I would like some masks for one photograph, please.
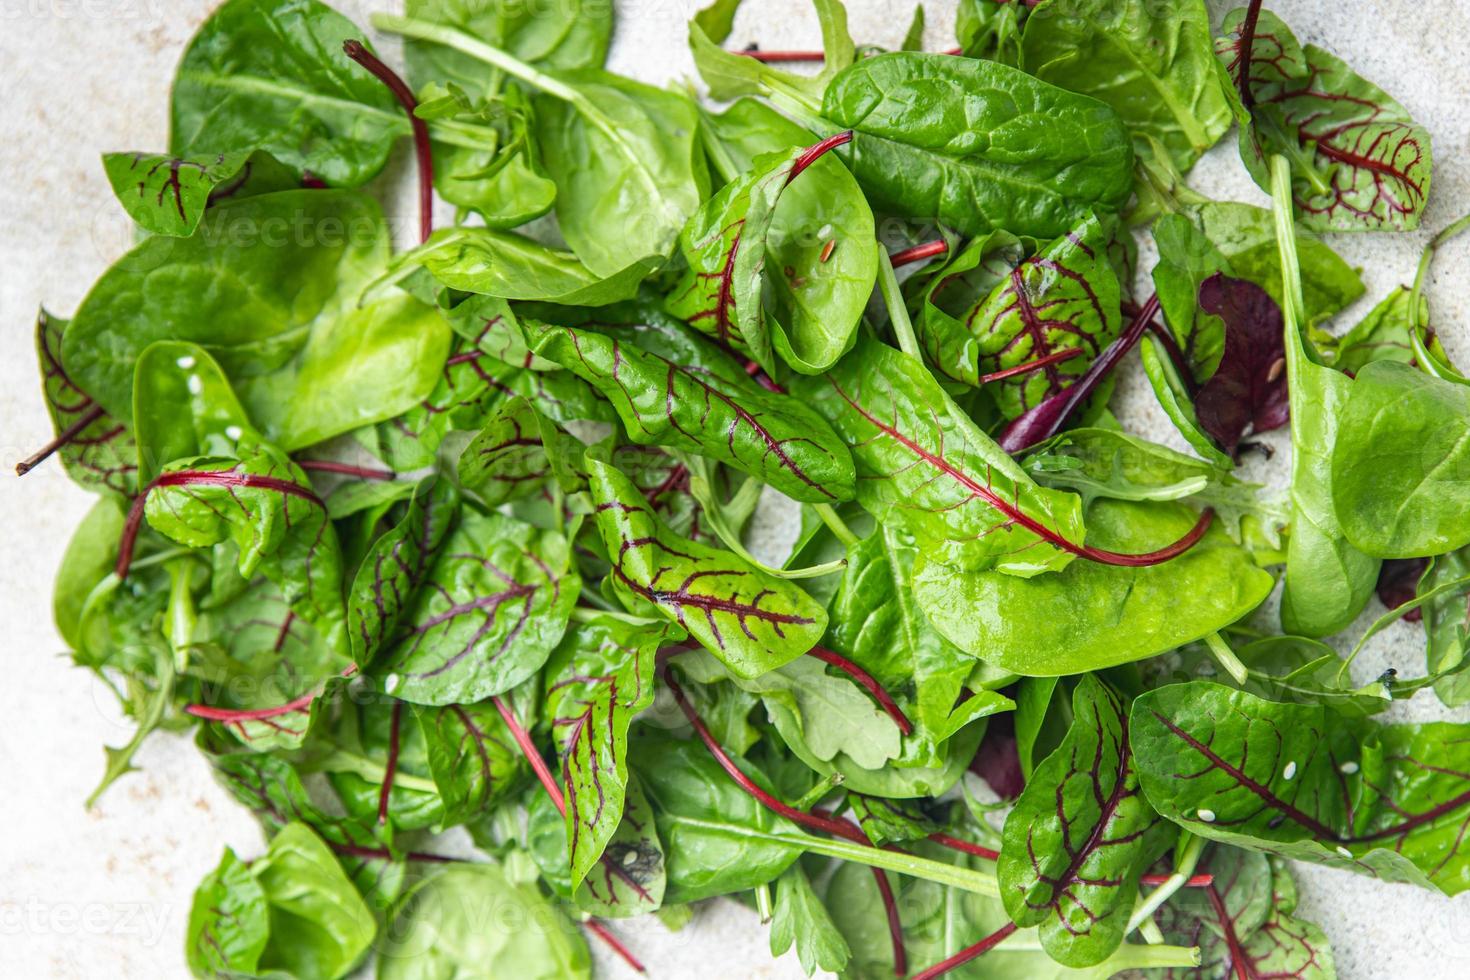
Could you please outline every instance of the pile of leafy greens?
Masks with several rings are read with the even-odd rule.
[[[36,339],[56,440],[21,469],[52,455],[98,500],[64,554],[54,613],[76,662],[107,680],[138,727],[128,745],[108,749],[101,794],[153,731],[192,732],[223,786],[258,817],[270,847],[248,862],[228,851],[199,887],[188,922],[187,959],[196,976],[339,978],[373,958],[378,978],[587,977],[590,934],[638,965],[607,923],[651,912],[677,930],[695,902],[731,894],[760,910],[773,952],[842,976],[1105,976],[1139,969],[1189,977],[1333,976],[1322,931],[1296,916],[1288,857],[1456,894],[1470,886],[1470,726],[1376,721],[1392,702],[1430,686],[1447,706],[1470,702],[1470,389],[1436,342],[1422,288],[1436,239],[1414,279],[1340,336],[1322,325],[1364,292],[1357,274],[1314,233],[1413,230],[1430,191],[1430,138],[1396,101],[1254,3],[1212,26],[1204,1],[965,0],[953,53],[921,52],[922,10],[901,51],[854,45],[839,0],[818,0],[820,74],[786,71],[802,53],[723,50],[738,2],[719,0],[689,25],[694,60],[721,109],[605,71],[611,5],[410,1],[372,26],[403,39],[403,78],[365,45],[363,30],[317,0],[226,0],[187,47],[174,81],[167,151],[107,154],[104,167],[141,240],[104,274],[69,320],[42,313]],[[1189,454],[1128,434],[1108,408],[1113,375],[1134,350]],[[1202,197],[1183,175],[1235,126],[1245,167],[1275,201],[1271,210]],[[405,138],[417,152],[420,242],[397,250],[371,182]],[[1422,621],[1428,663],[1361,684],[1347,655],[1398,618]],[[1232,472],[1260,434],[1290,426],[1290,493],[1276,500]],[[758,502],[780,496],[801,509],[801,532],[784,561],[751,554],[745,538]],[[1338,637],[1376,600],[1390,607],[1361,637]],[[1137,234],[1152,234],[1160,260],[1137,276]],[[432,226],[434,196],[456,207],[453,225]]]

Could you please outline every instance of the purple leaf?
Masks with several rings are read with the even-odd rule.
[[[1279,428],[1289,420],[1289,410],[1281,309],[1265,290],[1251,282],[1217,273],[1201,283],[1198,296],[1201,309],[1222,319],[1225,326],[1223,353],[1218,368],[1195,395],[1195,410],[1202,428],[1226,451],[1234,456],[1246,431],[1260,433]]]

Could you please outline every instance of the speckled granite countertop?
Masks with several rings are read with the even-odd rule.
[[[102,746],[128,737],[110,693],[66,660],[48,614],[51,582],[62,548],[90,502],[53,464],[19,481],[7,475],[15,461],[50,436],[31,347],[33,314],[40,304],[69,314],[96,276],[129,245],[129,223],[113,200],[97,156],[106,150],[162,148],[166,142],[168,85],[176,58],[215,0],[0,0],[0,62],[7,78],[0,106],[0,315],[5,355],[0,361],[0,490],[6,529],[0,562],[0,618],[11,637],[1,645],[0,724],[0,976],[20,978],[175,977],[186,975],[181,947],[192,890],[226,843],[248,856],[262,845],[252,819],[215,785],[188,740],[158,735],[138,755],[142,772],[125,778],[89,813],[81,805],[102,771]],[[1437,229],[1470,207],[1470,57],[1470,4],[1460,0],[1298,0],[1278,5],[1303,40],[1329,47],[1393,93],[1433,135],[1437,166],[1425,229]],[[1351,980],[1470,975],[1470,895],[1457,900],[1318,868],[1297,866],[1304,915],[1325,927],[1342,976]],[[772,962],[755,918],[732,902],[703,906],[690,927],[674,935],[653,921],[618,926],[656,977],[713,980],[802,976],[793,956]],[[623,0],[610,67],[655,82],[693,74],[684,39],[686,17],[704,0]],[[1401,236],[1333,237],[1332,244],[1365,271],[1369,298],[1338,321],[1348,325],[1391,286],[1409,280],[1427,232]],[[1470,362],[1469,238],[1445,250],[1428,291],[1444,342],[1459,363]],[[767,48],[807,46],[817,37],[815,18],[799,0],[747,0],[731,43],[759,40]],[[1200,164],[1190,182],[1213,197],[1266,203],[1238,164],[1232,135]],[[849,0],[853,36],[864,41],[895,44],[909,21],[909,1]],[[1417,628],[1398,626],[1379,636],[1358,665],[1365,678],[1393,665],[1412,675],[1423,668]],[[1122,385],[1129,423],[1154,437],[1175,442],[1136,371]],[[930,50],[950,46],[953,0],[927,0]],[[1428,694],[1395,710],[1394,717],[1417,720],[1446,716]],[[370,11],[397,8],[397,0],[335,1],[338,9],[362,24]],[[593,943],[602,978],[633,975]],[[791,527],[776,515],[761,524],[768,544],[786,539]],[[408,160],[401,153],[386,180],[401,178]],[[1210,0],[1217,20],[1227,6]]]

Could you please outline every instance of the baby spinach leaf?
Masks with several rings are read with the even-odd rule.
[[[1216,49],[1244,102],[1240,135],[1241,159],[1263,190],[1270,185],[1268,159],[1281,153],[1292,163],[1292,198],[1300,220],[1307,228],[1336,231],[1411,230],[1417,227],[1429,194],[1432,159],[1429,133],[1385,92],[1357,74],[1337,57],[1312,45],[1301,46],[1286,24],[1270,11],[1260,11],[1249,43],[1243,30],[1245,11],[1238,9],[1227,15]]]
[[[186,159],[261,150],[303,174],[309,173],[333,186],[359,186],[380,172],[394,143],[409,129],[391,93],[372,76],[357,69],[342,50],[345,40],[364,37],[361,29],[318,0],[230,0],[216,10],[191,41],[176,72],[173,90],[170,153]]]
[[[946,374],[973,385],[980,385],[980,376],[1003,372],[1029,362],[1039,362],[1039,369],[987,384],[1006,418],[1013,419],[1070,384],[1121,330],[1119,283],[1106,252],[1111,226],[1091,214],[1075,228],[1012,267],[1001,280],[957,317],[944,312],[946,297],[935,293],[955,289],[949,269],[940,270],[926,297],[924,321],[932,332],[930,346],[963,350],[959,374],[946,367]],[[1055,363],[1057,354],[1072,347],[1080,349],[1083,356]],[[982,276],[996,272],[994,259],[984,262]],[[992,235],[986,258],[991,259],[996,241]],[[972,260],[963,254],[958,261],[968,265]]]
[[[1142,696],[1133,705],[1131,733],[1145,796],[1164,817],[1205,838],[1442,890],[1451,896],[1470,886],[1470,876],[1459,833],[1470,797],[1465,771],[1464,726],[1445,722],[1416,725],[1384,725],[1345,717],[1316,704],[1280,704],[1207,682],[1165,686]]]
[[[138,457],[137,477],[145,486],[156,478],[162,466],[178,459],[206,455],[232,455],[247,431],[255,441],[259,439],[218,363],[199,345],[177,341],[157,341],[141,351],[135,369],[133,427]]]
[[[1159,924],[1166,941],[1200,948],[1202,961],[1196,976],[1227,977],[1234,975],[1291,977],[1303,980],[1328,980],[1336,975],[1332,954],[1325,936],[1317,926],[1295,916],[1296,890],[1284,863],[1250,850],[1212,846],[1197,870],[1214,878],[1210,889],[1186,888],[1179,890],[1159,912]]]
[[[247,866],[227,849],[219,867],[200,884],[190,913],[188,954],[191,969],[200,977],[224,974],[252,976],[288,975],[309,980],[334,980],[347,975],[368,950],[377,933],[374,917],[325,844],[305,823],[291,823],[275,835],[265,856]]]
[[[561,757],[567,807],[565,820],[572,889],[579,885],[603,855],[624,816],[624,792],[627,781],[627,731],[634,717],[652,704],[654,693],[654,660],[660,646],[682,638],[682,631],[664,626],[642,627],[629,625],[609,616],[583,624],[556,649],[547,665],[545,710]],[[613,854],[611,860],[621,868],[624,854]]]
[[[848,944],[833,922],[830,914],[813,889],[806,874],[799,865],[792,865],[776,879],[770,934],[770,948],[772,956],[781,956],[794,946],[798,960],[809,978],[818,970],[841,972],[848,962],[850,951]]]
[[[1353,382],[1341,414],[1340,429],[1331,456],[1332,503],[1346,539],[1370,556],[1401,558],[1442,554],[1470,544],[1470,530],[1463,516],[1470,505],[1470,447],[1464,434],[1470,423],[1470,387],[1433,377],[1399,361],[1377,361],[1364,366]]]
[[[492,3],[457,0],[406,0],[403,13],[412,18],[449,26],[511,54],[528,64],[567,69],[603,66],[613,27],[613,5],[597,0],[563,0],[553,5],[535,6],[498,0]],[[452,48],[407,37],[404,43],[404,55],[410,79],[417,88],[432,82],[451,82],[474,94],[499,84],[498,73],[485,63]]]
[[[104,167],[119,202],[144,231],[154,235],[185,236],[192,235],[204,217],[206,209],[214,200],[295,188],[295,177],[266,153],[239,151],[187,158],[141,153],[108,153],[103,156]]]
[[[631,439],[703,455],[728,463],[798,500],[824,502],[852,499],[854,478],[850,454],[819,416],[794,398],[765,390],[729,359],[706,344],[693,344],[699,361],[675,360],[632,343],[623,342],[621,333],[602,333],[591,329],[542,325],[530,329],[536,354],[556,362],[593,385],[611,401]]]
[[[915,593],[920,606],[937,630],[961,649],[998,667],[1027,676],[1063,675],[1099,669],[1165,652],[1235,622],[1255,609],[1271,591],[1274,581],[1223,530],[1211,527],[1193,548],[1164,564],[1145,567],[1117,567],[1086,561],[1073,562],[1059,573],[1026,579],[990,571],[962,577],[921,550],[915,565]],[[1087,527],[1092,539],[1106,546],[1144,547],[1177,539],[1195,523],[1195,512],[1179,504],[1099,500],[1087,509]]]
[[[348,634],[355,662],[361,667],[370,666],[382,650],[398,635],[400,622],[425,583],[457,516],[460,496],[451,482],[438,477],[427,477],[417,485],[401,520],[375,542],[356,573],[348,597]]]
[[[1094,0],[1053,0],[1026,17],[1022,54],[1024,66],[1041,80],[1096,98],[1113,107],[1136,138],[1147,137],[1166,149],[1177,168],[1185,172],[1228,131],[1235,119],[1214,60],[1209,15],[1203,0],[1189,0],[1164,6],[1140,0],[1105,5]]]
[[[931,365],[948,377],[972,386],[979,386],[981,356],[978,333],[973,328],[973,316],[994,290],[1003,288],[1025,259],[1030,243],[1004,231],[995,231],[972,239],[950,257],[928,282],[914,323],[916,335]]]
[[[1020,926],[1038,926],[1043,948],[1057,961],[1073,967],[1092,966],[1107,959],[1122,943],[1142,872],[1167,847],[1174,834],[1142,797],[1128,736],[1127,708],[1121,696],[1091,674],[1084,677],[1073,693],[1073,722],[1064,741],[1035,770],[1005,822],[1004,845],[996,868],[1007,913]]]
[[[1446,674],[1435,682],[1435,691],[1441,702],[1450,707],[1458,707],[1470,701],[1470,675],[1458,669],[1470,651],[1470,589],[1452,589],[1436,594],[1421,606],[1426,637],[1427,671]],[[1426,596],[1451,583],[1470,578],[1470,553],[1461,550],[1434,558],[1418,586],[1418,595]]]
[[[1083,536],[1080,504],[1073,495],[1041,489],[950,400],[920,361],[875,341],[862,338],[853,352],[825,377],[805,382],[796,390],[851,445],[858,470],[859,502],[884,524],[904,528],[936,558],[967,570],[995,568],[1013,575],[1033,575],[1067,566]]]
[[[454,704],[438,707],[412,706],[422,734],[426,761],[444,808],[443,822],[451,825],[475,818],[512,796],[525,772],[524,759],[496,708],[489,701],[476,704]]]
[[[501,514],[464,509],[455,528],[440,546],[427,578],[401,616],[398,638],[371,670],[387,692],[412,703],[437,706],[474,703],[511,689],[540,669],[563,634],[580,587],[565,539],[557,532],[540,530]]]
[[[377,204],[349,191],[291,191],[228,202],[218,207],[203,232],[190,238],[151,237],[114,264],[92,289],[63,337],[62,357],[73,378],[119,420],[131,421],[133,372],[137,357],[150,342],[166,339],[192,341],[208,349],[229,375],[244,406],[265,436],[289,451],[400,413],[429,393],[447,354],[449,330],[435,311],[401,295],[360,308],[357,294],[388,259],[388,230]]]
[[[613,466],[588,457],[590,492],[602,541],[612,561],[612,588],[635,609],[649,609],[681,626],[740,678],[755,678],[800,656],[820,639],[827,622],[826,612],[791,581],[772,577],[730,553],[678,537],[663,524],[634,484]]]
[[[69,476],[85,490],[131,497],[136,493],[138,482],[134,438],[128,426],[118,420],[74,382],[62,360],[64,335],[70,325],[43,310],[37,315],[36,346],[40,364],[43,392],[57,437],[50,446],[17,468],[22,474],[32,468],[53,451],[58,452]]]
[[[834,127],[855,130],[848,164],[876,204],[904,213],[931,216],[971,237],[1002,227],[1016,234],[1049,238],[1064,233],[1095,207],[1116,210],[1130,194],[1132,154],[1125,125],[1109,107],[1085,96],[1073,95],[999,63],[931,54],[895,51],[859,61],[835,76],[823,96],[820,112]]]
[[[574,888],[572,884],[567,841],[567,823],[546,794],[540,793],[529,809],[529,848],[548,885],[564,900],[569,898],[580,911],[609,918],[627,918],[662,909],[667,881],[664,846],[660,839],[654,812],[636,775],[625,772],[622,805],[601,857]]]
[[[651,257],[626,261],[607,277],[594,272],[574,254],[554,249],[516,233],[471,227],[439,230],[422,247],[399,258],[399,263],[421,262],[440,283],[453,289],[505,299],[548,302],[571,306],[599,306],[629,299],[637,294],[639,283],[657,268],[662,259]]]
[[[836,156],[828,153],[811,163],[804,177],[787,185],[774,206],[765,240],[765,265],[776,273],[764,276],[763,300],[775,350],[784,362],[799,373],[810,374],[826,370],[851,348],[858,323],[871,296],[877,270],[876,252],[867,244],[876,236],[872,211],[857,181]],[[814,135],[754,99],[742,99],[721,114],[704,118],[735,166],[749,170],[760,156],[814,143]]]
[[[453,977],[478,975],[511,976],[528,980],[590,980],[592,964],[585,940],[559,909],[545,899],[534,883],[517,882],[495,863],[452,864],[424,878],[406,894],[378,948],[377,980],[448,980]],[[520,928],[508,927],[507,923],[520,923]]]

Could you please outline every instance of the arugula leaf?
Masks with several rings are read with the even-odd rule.
[[[795,659],[820,640],[827,621],[826,612],[791,581],[775,578],[730,553],[675,536],[663,523],[633,483],[611,465],[588,457],[590,493],[595,509],[597,526],[612,563],[611,587],[634,611],[647,610],[676,623],[739,677],[752,679]]]

